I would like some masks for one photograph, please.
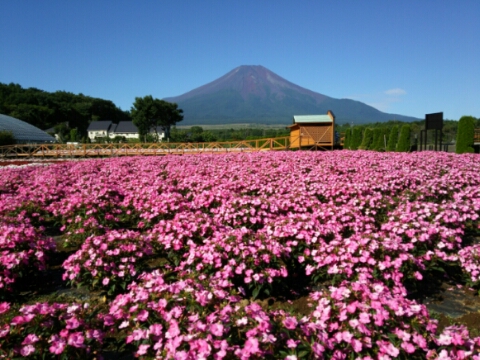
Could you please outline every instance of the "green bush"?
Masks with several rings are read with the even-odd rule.
[[[352,138],[349,144],[351,150],[357,150],[360,145],[362,141],[363,132],[361,127],[354,127],[352,130]]]
[[[406,152],[410,151],[410,142],[411,128],[409,124],[404,124],[401,129],[396,149],[397,152]]]
[[[367,150],[371,149],[371,147],[373,140],[373,131],[371,128],[367,128],[364,133],[362,142],[360,146],[359,145],[359,149]]]
[[[399,127],[398,125],[394,125],[391,130],[388,139],[387,147],[386,151],[395,151],[398,140],[399,131]]]
[[[0,146],[11,145],[12,145],[16,144],[16,140],[12,132],[8,131],[0,131]]]
[[[459,120],[458,127],[456,143],[456,154],[469,153],[474,153],[473,144],[474,140],[475,120],[472,116],[464,116]]]

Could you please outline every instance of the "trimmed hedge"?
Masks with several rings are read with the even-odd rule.
[[[397,152],[406,152],[410,151],[410,140],[411,128],[409,124],[404,124],[401,129],[396,149]]]
[[[458,127],[456,143],[456,154],[469,153],[473,153],[474,151],[473,145],[474,141],[474,137],[475,125],[476,119],[471,116],[464,116],[459,120]]]
[[[386,151],[395,151],[398,140],[399,132],[399,127],[398,125],[394,125],[392,128],[388,138],[387,148]]]
[[[343,148],[345,149],[349,149],[349,147],[351,140],[351,135],[352,133],[351,128],[348,128],[347,130],[346,128],[345,135]]]
[[[357,150],[362,142],[362,128],[360,127],[354,127],[352,130],[352,137],[350,143],[349,141],[349,146],[351,150]]]
[[[384,129],[382,128],[375,128],[373,131],[373,141],[370,148],[373,150],[378,151],[384,150],[383,149],[383,137]]]
[[[361,144],[359,147],[359,149],[367,150],[371,149],[371,146],[373,142],[373,131],[371,128],[367,128],[364,133],[363,139]]]

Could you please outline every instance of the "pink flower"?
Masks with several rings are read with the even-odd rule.
[[[141,310],[137,315],[137,319],[142,322],[147,320],[149,314],[148,311],[144,310]]]
[[[447,346],[451,344],[452,342],[452,338],[450,335],[443,333],[441,333],[436,342],[438,343],[436,344],[443,346]]]
[[[34,353],[35,352],[35,348],[34,346],[29,344],[29,345],[22,346],[22,348],[20,350],[20,354],[23,356],[28,356]]]
[[[259,343],[257,339],[255,338],[248,338],[245,343],[244,348],[244,352],[249,355],[255,354],[259,352]]]
[[[222,324],[216,323],[217,324],[212,324],[210,327],[210,332],[215,336],[222,336],[224,328]]]
[[[76,332],[69,335],[67,343],[72,346],[77,348],[81,348],[85,347],[84,342],[84,337],[81,332]]]
[[[298,323],[297,319],[294,317],[288,316],[290,317],[286,317],[283,321],[283,325],[288,329],[291,330],[295,329]]]
[[[352,339],[351,341],[351,345],[354,351],[358,353],[361,352],[362,348],[362,342],[357,339]]]
[[[0,338],[5,337],[10,331],[10,326],[7,324],[0,326]]]
[[[64,351],[66,344],[65,340],[61,338],[56,335],[53,335],[50,340],[49,342],[53,343],[52,344],[49,349],[51,353],[56,354],[56,355],[60,354]]]
[[[246,317],[242,317],[244,318],[241,318],[237,320],[236,319],[236,323],[238,326],[245,325],[248,323],[248,318]]]
[[[297,346],[297,341],[296,341],[293,339],[288,339],[287,342],[287,347],[290,348],[296,348]]]
[[[366,324],[370,323],[370,317],[368,313],[362,312],[361,314],[360,312],[359,319],[360,323]]]
[[[350,303],[347,305],[347,311],[350,313],[354,313],[356,311],[357,305],[357,301]]]
[[[178,322],[175,320],[171,320],[170,323],[170,325],[165,337],[168,339],[171,339],[175,338],[180,334],[180,330],[178,326]]]
[[[179,351],[175,353],[174,360],[187,360],[188,358],[188,353],[184,351]]]
[[[6,302],[1,302],[0,305],[0,314],[2,314],[6,312],[10,309],[10,304]]]
[[[386,351],[389,355],[393,357],[397,357],[399,353],[398,347],[397,349],[393,344],[389,343],[386,346]]]
[[[420,272],[416,271],[414,274],[414,277],[418,280],[422,280],[423,278],[422,274]]]
[[[349,331],[343,331],[342,333],[342,337],[343,341],[347,342],[348,344],[352,340],[353,336]]]
[[[35,334],[30,334],[26,336],[26,337],[22,343],[22,345],[26,345],[33,344],[39,340],[38,336]]]
[[[150,346],[149,344],[141,344],[138,349],[137,354],[136,352],[137,356],[145,355],[147,353]]]
[[[401,346],[407,353],[411,354],[415,352],[415,348],[413,344],[409,342],[403,342],[401,345]]]
[[[27,322],[25,317],[21,316],[15,316],[10,322],[11,325],[20,325],[26,322]]]
[[[80,323],[77,318],[73,317],[70,317],[72,318],[66,320],[66,324],[65,328],[70,330],[78,328],[80,325]]]
[[[317,356],[319,357],[323,357],[323,354],[325,350],[324,346],[316,342],[314,342],[312,346],[313,353]]]
[[[420,335],[416,334],[414,334],[413,337],[413,342],[418,345],[421,349],[426,349],[427,345],[427,343],[424,337]]]
[[[120,329],[121,329],[125,328],[129,326],[129,321],[127,320],[125,321],[124,321],[117,327]]]

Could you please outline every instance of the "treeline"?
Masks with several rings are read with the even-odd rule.
[[[425,129],[425,121],[423,120],[412,122],[407,123],[399,121],[395,121],[391,121],[385,122],[380,123],[380,122],[361,125],[354,125],[348,124],[336,125],[336,130],[340,133],[346,133],[347,129],[352,129],[355,127],[359,127],[362,129],[362,133],[366,128],[376,129],[374,128],[381,128],[385,129],[390,130],[396,125],[400,128],[405,124],[409,124],[410,126],[412,137],[411,141],[413,146],[415,139],[415,135],[419,136],[421,130]],[[443,123],[442,143],[451,143],[456,141],[456,139],[459,121],[446,119]],[[475,127],[480,127],[480,119],[473,118],[475,121]],[[429,132],[428,136],[432,136],[432,133]]]
[[[6,115],[22,120],[43,130],[58,126],[60,131],[68,132],[72,129],[77,129],[79,136],[86,136],[86,131],[91,121],[108,119],[116,122],[124,120],[131,120],[129,112],[123,111],[119,108],[111,101],[92,97],[81,94],[75,94],[63,91],[57,91],[52,93],[34,88],[23,89],[20,85],[12,83],[8,84],[0,83],[0,113]]]
[[[391,128],[387,127],[377,127],[373,128],[369,127],[365,128],[359,127],[347,128],[345,132],[344,145],[344,149],[356,150],[359,149],[363,150],[386,151],[401,151],[403,152],[411,150],[411,134],[412,132],[410,124],[404,124],[400,127],[399,125],[393,125]]]
[[[101,120],[110,120],[115,123],[134,120],[130,111],[124,111],[119,108],[111,101],[63,91],[49,92],[33,88],[26,88],[14,83],[6,84],[0,83],[0,113],[22,120],[43,130],[53,129],[53,133],[57,134],[65,141],[87,141],[87,128],[92,121]],[[198,125],[188,129],[179,129],[172,127],[170,134],[170,142],[201,142],[248,140],[266,137],[272,137],[287,136],[289,133],[287,129],[263,129],[259,128],[233,129],[223,129],[205,130]],[[9,134],[3,134],[2,140],[3,144],[10,143]]]
[[[183,129],[179,129],[175,127],[171,128],[170,138],[172,142],[214,142],[216,141],[223,142],[245,140],[252,140],[264,138],[269,138],[289,136],[289,129],[270,129],[254,128],[234,129],[232,128],[205,130],[200,126],[192,126],[191,128]]]
[[[419,144],[420,133],[425,127],[425,122],[421,121],[410,123],[405,123],[394,121],[384,123],[369,124],[364,126],[351,126],[347,123],[336,128],[344,134],[344,149],[355,150],[393,151],[404,152],[416,150]],[[456,153],[474,152],[473,144],[474,136],[474,129],[480,127],[480,119],[469,116],[463,116],[459,121],[445,120],[443,130],[438,139],[444,144],[456,144]],[[427,144],[432,143],[434,132],[428,131]]]

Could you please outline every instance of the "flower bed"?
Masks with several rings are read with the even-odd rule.
[[[338,151],[334,152],[286,152],[103,159],[0,171],[0,256],[0,356],[42,358],[74,357],[95,358],[130,353],[140,358],[211,359],[233,358],[334,359],[449,358],[479,358],[480,340],[461,324],[439,329],[437,321],[422,303],[434,278],[479,289],[480,250],[475,241],[480,233],[480,157],[472,154],[465,155],[425,152],[414,154]],[[80,286],[90,297],[59,302],[54,292],[42,291],[39,281],[61,269],[60,287]],[[24,297],[25,288],[35,295]]]

